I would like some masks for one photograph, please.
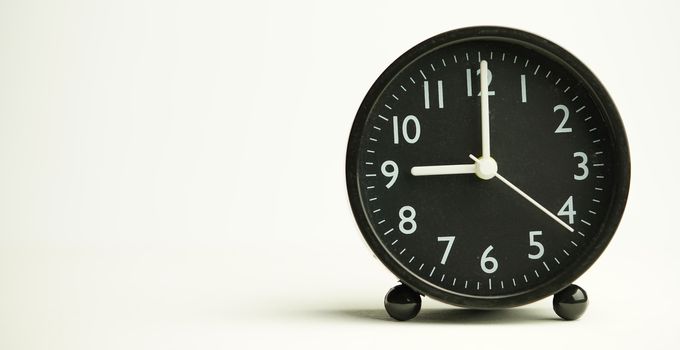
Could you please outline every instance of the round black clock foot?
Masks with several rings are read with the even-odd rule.
[[[553,302],[553,308],[557,315],[566,320],[575,320],[581,317],[588,305],[588,298],[586,292],[579,286],[573,284],[554,295]]]
[[[421,299],[420,294],[404,284],[401,284],[390,289],[386,295],[384,301],[385,308],[389,315],[396,320],[403,321],[409,320],[415,317],[419,312],[421,308]]]

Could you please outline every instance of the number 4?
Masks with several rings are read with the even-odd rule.
[[[569,225],[574,223],[574,216],[576,215],[576,211],[573,208],[573,196],[570,196],[561,208],[557,214],[559,216],[568,216]]]

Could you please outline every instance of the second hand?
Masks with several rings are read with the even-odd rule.
[[[535,206],[558,223],[571,232],[575,230],[565,223],[555,215],[548,210],[524,192],[498,173],[499,172],[495,172],[494,176],[496,177]],[[480,164],[480,160],[471,154],[468,156],[476,162]]]

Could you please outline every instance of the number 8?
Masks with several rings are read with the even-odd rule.
[[[416,212],[414,208],[410,206],[403,206],[399,211],[399,216],[401,220],[399,224],[399,230],[404,234],[411,234],[415,232],[417,227],[415,220]],[[406,223],[410,224],[410,228],[406,229]],[[408,212],[408,217],[407,215]]]

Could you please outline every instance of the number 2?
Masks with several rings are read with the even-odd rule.
[[[556,112],[559,110],[565,113],[564,114],[562,121],[554,132],[555,133],[568,133],[572,132],[572,128],[566,128],[564,127],[569,117],[569,112],[568,108],[564,105],[556,105],[552,111]]]

